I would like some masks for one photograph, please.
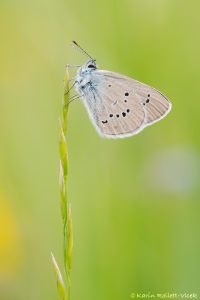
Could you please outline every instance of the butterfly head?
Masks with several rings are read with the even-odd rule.
[[[84,69],[87,70],[93,70],[97,69],[96,60],[92,59],[90,60],[85,64]]]
[[[87,62],[87,63],[80,68],[78,72],[79,75],[81,76],[85,76],[91,74],[91,72],[97,69],[96,60],[92,59],[88,61]]]

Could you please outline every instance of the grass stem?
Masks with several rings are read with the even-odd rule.
[[[69,77],[68,68],[66,68],[64,79],[64,91],[62,104],[61,115],[59,119],[59,139],[60,161],[59,181],[60,195],[60,203],[62,219],[63,227],[63,247],[64,267],[66,279],[66,288],[64,285],[63,279],[54,256],[52,255],[52,260],[54,268],[56,274],[58,290],[62,300],[70,300],[71,296],[71,279],[72,259],[73,239],[72,222],[72,218],[71,203],[69,203],[68,194],[68,158],[67,139],[68,111],[70,99]]]

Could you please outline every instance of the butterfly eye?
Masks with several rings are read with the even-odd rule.
[[[89,63],[88,68],[95,68],[95,66],[91,64],[90,65]]]

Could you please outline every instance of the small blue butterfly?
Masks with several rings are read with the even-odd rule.
[[[123,75],[114,72],[103,70],[99,70],[96,64],[96,60],[92,58],[89,54],[74,41],[73,44],[89,57],[87,63],[79,68],[76,77],[75,84],[78,94],[83,98],[83,102],[95,127],[101,136],[109,138],[122,138],[134,135],[142,131],[146,127],[160,120],[166,116],[171,109],[172,105],[164,95],[155,89],[145,84]]]

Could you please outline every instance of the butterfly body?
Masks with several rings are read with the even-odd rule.
[[[96,64],[92,62],[94,61],[89,60],[86,64],[79,69],[77,74],[76,81],[77,85],[77,89],[79,94],[84,93],[85,89],[89,86],[92,86],[94,82],[93,77],[93,73],[96,69]]]
[[[83,66],[78,71],[76,81],[77,92],[83,97],[83,101],[91,119],[97,130],[103,137],[112,138],[121,138],[131,136],[138,133],[146,127],[158,121],[168,114],[171,108],[171,104],[167,98],[155,89],[126,76],[113,72],[101,70],[97,68],[95,60],[91,59]]]

